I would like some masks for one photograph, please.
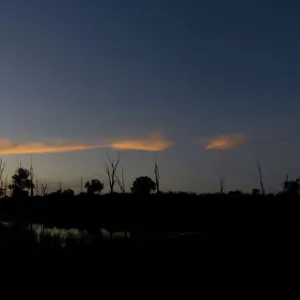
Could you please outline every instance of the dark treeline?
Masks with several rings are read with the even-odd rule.
[[[246,259],[271,257],[275,255],[297,255],[300,249],[299,243],[300,223],[300,179],[293,180],[285,179],[282,192],[275,195],[265,193],[262,182],[261,189],[253,189],[252,194],[246,194],[238,190],[224,193],[224,180],[220,180],[220,193],[210,194],[164,193],[159,190],[159,173],[156,166],[155,181],[148,177],[140,177],[133,181],[130,193],[125,193],[124,180],[114,177],[114,166],[106,170],[111,179],[109,183],[110,193],[101,195],[104,185],[96,178],[85,184],[85,192],[75,196],[74,191],[60,189],[50,194],[45,193],[41,196],[33,196],[34,185],[32,172],[22,168],[17,169],[8,188],[12,191],[10,197],[3,193],[0,202],[0,255],[7,261],[34,262],[63,261],[100,263],[103,267],[127,270],[149,268],[158,268],[163,265],[172,266],[186,266],[188,260],[192,265],[197,261],[202,263],[204,259]],[[34,228],[37,224],[43,229],[60,228],[65,235],[68,229],[76,229],[81,234],[64,237],[44,232],[38,235]],[[122,193],[114,193],[114,185],[119,180]],[[122,240],[116,240],[113,235],[122,232],[126,237]],[[103,237],[102,228],[108,232],[108,237]]]

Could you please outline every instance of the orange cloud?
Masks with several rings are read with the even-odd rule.
[[[48,142],[13,142],[8,139],[0,139],[0,155],[11,154],[27,154],[50,153],[66,152],[73,151],[93,149],[100,148],[111,148],[121,150],[132,150],[155,151],[162,151],[167,149],[173,145],[173,142],[170,141],[161,136],[155,135],[146,138],[124,139],[111,139],[104,143],[96,143],[90,144],[82,142],[78,142],[67,140],[63,140]]]
[[[100,147],[102,146],[96,145],[90,145],[82,143],[66,141],[57,141],[52,143],[32,142],[27,142],[19,143],[13,142],[7,139],[0,139],[0,154],[26,154],[45,153],[66,152],[71,151],[91,149]]]
[[[243,134],[223,134],[225,135],[221,135],[210,138],[206,138],[204,142],[205,144],[205,149],[208,150],[224,150],[236,147],[241,145],[245,140],[245,135]]]
[[[120,150],[131,150],[152,151],[162,151],[167,149],[173,146],[174,142],[171,141],[160,135],[152,135],[152,136],[145,138],[122,139],[116,139],[110,140],[110,147]]]

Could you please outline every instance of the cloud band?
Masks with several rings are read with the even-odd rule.
[[[101,143],[90,143],[78,142],[67,140],[60,140],[46,143],[44,142],[14,142],[8,139],[0,138],[0,155],[24,154],[53,153],[75,151],[92,149],[101,148],[112,148],[118,150],[129,150],[152,151],[161,151],[165,150],[169,148],[173,145],[173,142],[167,139],[162,136],[157,135],[153,135],[149,137],[140,138],[122,139],[111,139],[105,142]]]

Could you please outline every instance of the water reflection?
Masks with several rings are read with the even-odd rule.
[[[92,242],[92,239],[114,240],[135,238],[140,236],[140,232],[129,232],[125,231],[115,232],[111,232],[104,228],[94,229],[88,230],[76,228],[65,229],[56,227],[50,228],[45,227],[41,224],[32,224],[24,228],[29,231],[33,232],[36,237],[37,241],[40,242],[41,238],[51,237],[55,239],[59,239],[63,242],[69,239],[78,239],[85,240],[87,243]],[[159,233],[155,231],[154,236],[159,236],[163,235],[166,239],[198,239],[202,237],[204,232],[163,232],[163,231]],[[11,224],[6,222],[0,222],[0,226],[1,225],[8,229],[11,227]]]
[[[85,238],[90,235],[88,231],[89,230],[83,230],[76,228],[64,229],[55,227],[51,228],[47,228],[40,224],[33,224],[29,226],[28,225],[28,229],[32,229],[33,231],[36,235],[38,239],[39,239],[41,235],[46,235],[54,237],[56,236],[61,238],[63,239],[67,239],[68,237],[81,238]],[[98,231],[93,230],[93,235],[97,235],[104,239],[127,239],[131,237],[131,236],[130,232],[120,231],[122,232],[111,232],[104,228],[100,228]]]

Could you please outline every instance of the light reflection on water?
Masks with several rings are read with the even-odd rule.
[[[47,228],[40,224],[33,224],[27,228],[31,228],[36,234],[38,238],[42,235],[58,236],[62,238],[73,237],[79,238],[83,238],[89,235],[87,230],[82,230],[75,228],[66,229],[56,228],[58,227],[51,228]],[[131,234],[128,232],[115,232],[111,233],[107,230],[103,228],[101,228],[97,233],[100,236],[105,239],[127,239],[131,237]],[[92,233],[96,234],[96,232]]]
[[[68,237],[79,238],[86,238],[90,236],[89,232],[87,230],[83,230],[76,228],[64,229],[55,227],[51,228],[47,228],[40,224],[32,224],[26,227],[26,228],[33,231],[39,241],[41,236],[45,236],[58,237],[62,239],[67,239]],[[120,231],[122,232],[112,232],[112,233],[104,228],[100,228],[98,231],[93,230],[93,234],[104,239],[127,239],[131,237],[130,232]],[[11,224],[7,222],[1,222],[0,220],[0,224],[4,225],[5,227],[10,228]]]
[[[86,230],[76,228],[64,229],[55,227],[51,228],[47,228],[40,224],[32,224],[27,227],[27,229],[31,230],[36,234],[38,242],[42,236],[46,236],[57,237],[65,241],[68,238],[90,239],[90,233]],[[132,233],[123,231],[119,232],[111,232],[104,228],[100,228],[99,230],[93,230],[92,235],[97,236],[103,239],[128,239],[132,237]],[[170,239],[193,238],[198,238],[203,235],[203,232],[170,232],[165,234],[165,236]],[[10,227],[10,223],[4,222],[0,222],[3,226]]]

